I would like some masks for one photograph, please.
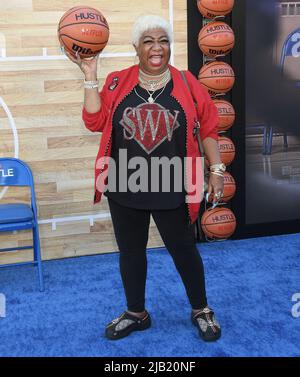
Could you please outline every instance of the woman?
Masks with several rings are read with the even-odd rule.
[[[195,178],[196,171],[195,158],[199,158],[199,150],[194,132],[197,117],[201,124],[200,134],[211,169],[207,192],[215,196],[214,201],[220,199],[223,191],[223,178],[224,166],[221,162],[217,142],[217,128],[218,118],[217,111],[208,94],[189,71],[185,73],[192,95],[178,70],[169,64],[172,34],[170,25],[163,19],[157,16],[143,16],[136,21],[133,30],[133,42],[140,64],[109,74],[99,96],[97,76],[97,57],[87,60],[82,60],[68,55],[71,60],[79,66],[85,76],[85,93],[83,113],[83,119],[87,128],[93,132],[103,132],[96,164],[95,193],[95,202],[99,202],[104,191],[107,196],[117,243],[120,251],[120,270],[127,301],[127,310],[121,315],[106,326],[105,335],[110,339],[120,339],[135,331],[145,330],[151,326],[150,316],[145,307],[145,290],[147,266],[146,249],[151,214],[181,277],[192,309],[191,316],[192,323],[197,326],[201,337],[207,341],[217,340],[221,334],[220,327],[207,303],[203,263],[195,244],[193,225],[198,215],[201,197],[195,200],[189,186],[178,190],[178,184],[191,177]],[[191,168],[182,169],[182,165],[170,175],[169,183],[179,172],[184,173],[165,191],[160,182],[157,186],[151,170],[145,173],[146,167],[156,159],[162,157],[170,159],[177,157],[181,162],[185,157],[193,160]],[[147,163],[140,171],[140,187],[134,179],[138,171],[135,166],[120,168],[124,161],[119,153],[125,150],[127,159],[142,158]],[[105,186],[117,168],[117,189]],[[139,189],[123,190],[124,182]],[[163,179],[166,175],[159,172],[158,178]],[[152,183],[157,190],[148,190]],[[195,108],[193,97],[197,104],[197,115]]]

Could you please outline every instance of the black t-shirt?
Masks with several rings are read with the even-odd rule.
[[[185,201],[184,176],[184,158],[186,154],[186,117],[182,108],[175,98],[170,95],[173,88],[172,79],[164,89],[157,90],[152,95],[155,102],[150,104],[147,100],[149,96],[149,92],[137,85],[121,102],[114,113],[113,122],[112,146],[111,157],[115,162],[115,170],[110,160],[109,166],[108,177],[109,186],[103,194],[124,206],[141,209],[168,209],[177,208]],[[164,169],[161,165],[164,160]],[[116,185],[113,184],[114,176]]]

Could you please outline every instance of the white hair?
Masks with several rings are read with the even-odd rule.
[[[132,43],[137,47],[139,43],[141,37],[143,33],[149,30],[159,29],[163,29],[167,34],[170,44],[172,41],[172,28],[169,22],[167,21],[163,18],[159,16],[155,15],[145,15],[147,16],[142,16],[137,19],[133,27],[132,34]]]

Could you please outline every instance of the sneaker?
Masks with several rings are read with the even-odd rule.
[[[139,318],[136,316],[134,316],[125,311],[121,316],[115,319],[109,323],[106,327],[105,334],[107,338],[111,340],[115,340],[123,338],[127,336],[134,331],[142,331],[148,329],[151,325],[151,319],[149,313],[146,311],[144,318]]]
[[[192,311],[191,317],[192,323],[197,327],[199,331],[199,335],[201,336],[204,341],[214,341],[220,338],[221,334],[221,330],[220,325],[216,319],[215,316],[214,311],[207,307],[201,311],[195,314],[194,315]]]

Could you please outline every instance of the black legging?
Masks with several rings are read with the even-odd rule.
[[[148,233],[151,213],[163,241],[172,258],[184,284],[188,298],[193,309],[199,309],[205,307],[207,304],[203,263],[195,244],[193,227],[188,224],[188,217],[186,203],[175,209],[167,210],[143,210],[125,207],[108,198],[109,205],[116,239],[120,252],[120,270],[126,297],[128,310],[134,312],[141,312],[145,310],[145,292],[147,269],[146,247],[148,240]]]

